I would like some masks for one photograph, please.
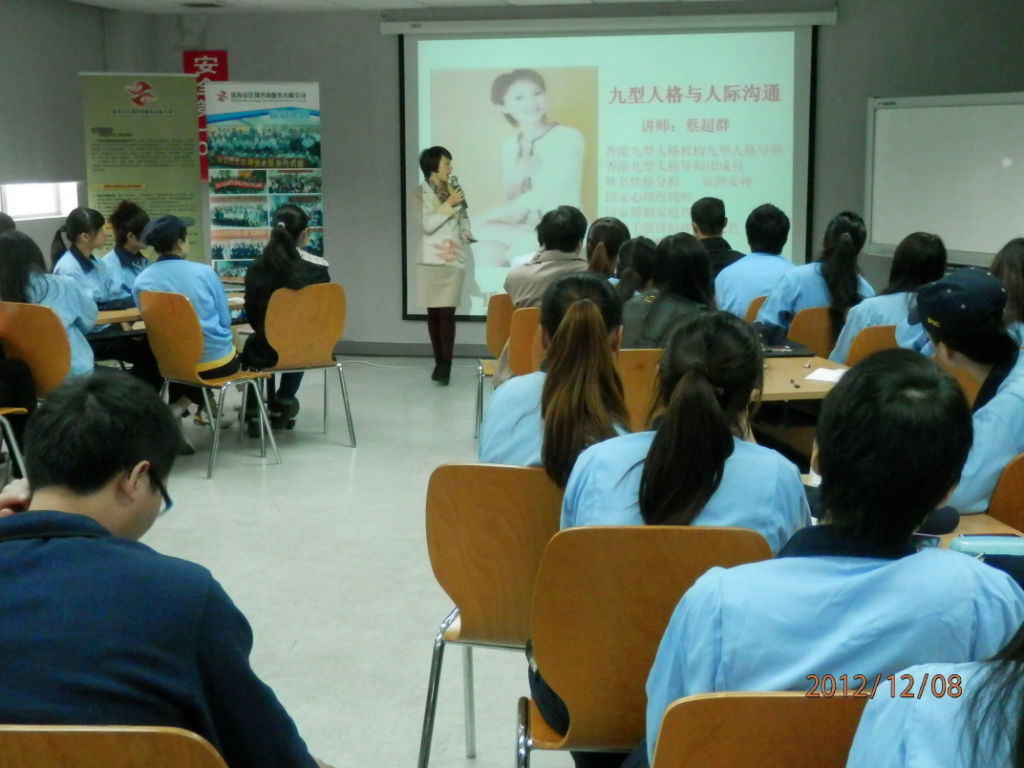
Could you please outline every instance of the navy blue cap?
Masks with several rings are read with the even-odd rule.
[[[167,214],[156,219],[150,220],[142,231],[140,239],[147,245],[151,245],[154,239],[170,236],[177,236],[180,231],[194,225],[195,221],[190,218],[180,218],[171,214]]]
[[[978,268],[961,268],[940,279],[922,286],[917,293],[917,313],[926,330],[933,329],[955,336],[963,336],[981,330],[1003,326],[1003,311],[1007,302],[1007,293],[1001,282],[986,270]]]

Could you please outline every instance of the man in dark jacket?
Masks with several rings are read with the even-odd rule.
[[[720,271],[742,257],[743,253],[734,250],[731,246],[721,235],[727,223],[723,200],[711,197],[705,197],[696,201],[691,207],[691,220],[693,233],[702,243],[710,256],[712,268],[712,277],[717,276]]]

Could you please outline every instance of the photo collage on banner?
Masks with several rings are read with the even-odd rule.
[[[261,253],[269,237],[273,213],[281,204],[290,203],[303,208],[310,220],[310,237],[304,251],[323,257],[323,235],[321,137],[318,83],[242,83],[230,81],[206,84],[206,93],[212,264],[219,275],[226,277],[244,277],[249,263]]]

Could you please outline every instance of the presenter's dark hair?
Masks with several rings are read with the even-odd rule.
[[[891,349],[875,353],[849,370],[823,401],[817,429],[818,471],[821,476],[821,503],[828,521],[847,537],[873,545],[882,550],[897,551],[960,478],[972,440],[972,414],[958,382],[931,360],[911,350]]]
[[[657,287],[663,294],[672,293],[711,308],[715,307],[712,271],[709,255],[701,242],[691,234],[681,232],[662,239],[656,250],[653,279]]]
[[[745,226],[748,243],[752,252],[757,252],[773,254],[780,254],[787,242],[790,229],[790,221],[787,215],[777,207],[771,204],[764,204],[754,209],[747,218]]]
[[[525,81],[530,82],[538,86],[541,90],[546,92],[546,84],[543,77],[537,72],[531,69],[520,68],[498,76],[492,83],[491,92],[491,103],[497,106],[504,105],[505,97],[510,87],[516,82]],[[518,122],[506,113],[502,113],[506,120],[513,126],[519,126]]]
[[[16,229],[16,223],[14,219],[6,213],[0,212],[0,233],[7,231]]]
[[[703,197],[691,205],[691,222],[696,225],[704,236],[720,236],[727,222],[724,203],[721,199],[711,197]]]
[[[903,239],[895,248],[887,286],[880,294],[887,295],[895,293],[915,291],[924,284],[940,279],[945,273],[947,255],[944,243],[938,235],[924,232],[914,232]]]
[[[963,743],[972,745],[969,765],[986,765],[993,754],[1001,754],[1003,740],[1008,738],[1011,744],[1009,768],[1024,768],[1024,667],[1024,624],[1010,642],[993,657],[992,661],[984,666],[984,675],[979,676],[976,683],[964,692],[968,698],[966,717],[960,722],[966,737]]]
[[[571,206],[563,205],[544,214],[536,228],[539,245],[548,250],[557,250],[565,252],[572,252],[580,245],[586,233],[587,223],[585,216],[580,210]]]
[[[43,255],[37,244],[27,235],[16,230],[9,230],[0,234],[0,301],[23,303],[30,303],[28,296],[29,279],[32,274],[47,272]]]
[[[51,261],[54,266],[66,250],[74,246],[79,236],[83,234],[93,236],[104,226],[105,220],[101,213],[91,208],[79,207],[69,213],[64,223],[56,232],[51,244]]]
[[[857,257],[866,239],[866,227],[862,218],[854,211],[842,211],[829,222],[824,236],[822,252],[818,260],[821,266],[821,273],[829,293],[829,305],[828,310],[831,326],[831,340],[834,345],[845,323],[845,317],[849,308],[860,302]]]
[[[580,452],[591,445],[616,435],[616,425],[628,424],[622,384],[615,362],[612,337],[622,324],[622,307],[617,295],[606,279],[590,272],[580,272],[561,277],[549,286],[543,297],[540,322],[548,340],[546,371],[541,400],[541,411],[544,427],[542,463],[548,475],[561,487],[565,486],[572,468]]]
[[[629,240],[620,247],[617,262],[619,282],[615,287],[620,299],[624,302],[633,297],[636,292],[651,282],[653,278],[656,250],[656,245],[651,239],[644,237],[638,237]]]
[[[419,157],[419,165],[425,179],[429,179],[430,175],[438,170],[441,159],[445,157],[452,161],[452,155],[445,147],[439,146],[433,146],[422,151]]]
[[[116,245],[123,246],[127,243],[128,234],[134,234],[138,239],[150,219],[149,215],[136,203],[126,200],[122,200],[108,217],[108,221],[113,231]]]
[[[1005,244],[996,255],[991,268],[992,274],[1000,280],[1007,292],[1007,305],[1004,313],[1005,323],[1024,322],[1024,238],[1016,238]]]
[[[608,277],[615,276],[618,253],[623,243],[630,239],[629,228],[619,219],[612,217],[603,217],[594,221],[591,225],[587,235],[586,246],[589,270]]]
[[[152,475],[159,481],[165,481],[183,442],[178,420],[154,390],[134,377],[113,371],[99,371],[89,377],[72,377],[49,395],[29,419],[25,437],[27,478],[32,489],[62,487],[80,495],[96,491],[120,473],[129,471],[142,460],[150,461]]]
[[[270,237],[258,260],[267,268],[276,272],[282,272],[286,270],[289,263],[301,259],[298,249],[298,241],[302,234],[309,226],[309,216],[302,208],[294,204],[286,203],[276,209],[271,222],[272,227]]]
[[[682,322],[668,338],[660,365],[658,393],[655,409],[663,411],[662,420],[649,449],[641,478],[639,501],[641,515],[647,524],[689,525],[696,518],[719,486],[726,461],[733,451],[735,437],[740,437],[753,392],[761,386],[763,371],[761,344],[753,328],[729,312],[715,311],[695,313]]]

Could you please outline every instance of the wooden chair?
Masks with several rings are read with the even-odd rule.
[[[768,544],[760,534],[747,529],[677,526],[639,526],[635,527],[582,527],[559,531],[545,550],[536,579],[531,634],[535,661],[542,676],[567,706],[570,724],[564,737],[553,730],[543,719],[532,700],[519,699],[516,768],[528,768],[530,748],[614,751],[629,751],[644,739],[647,676],[667,623],[681,596],[703,572],[714,566],[732,566],[771,558]]]
[[[468,465],[449,464],[438,467],[431,476],[427,492],[426,527],[428,553],[435,578],[456,605],[441,623],[435,638],[426,701],[418,766],[424,768],[428,765],[444,649],[447,643],[463,643],[465,723],[467,757],[475,756],[475,732],[472,667],[472,645],[522,650],[530,634],[530,616],[535,576],[546,543],[558,531],[562,492],[541,469],[478,464]]]
[[[327,377],[329,369],[337,371],[345,409],[351,447],[357,446],[348,393],[341,363],[334,359],[334,348],[343,334],[346,316],[346,297],[342,286],[335,283],[318,283],[295,290],[281,288],[274,291],[268,304],[264,325],[267,342],[278,354],[277,365],[262,370],[266,373],[295,373],[322,369],[324,374],[323,415],[323,433],[328,432],[328,402]]]
[[[50,308],[40,305],[0,302],[0,345],[6,358],[23,360],[30,369],[38,398],[43,398],[62,383],[70,371],[71,355],[67,334],[59,318]]]
[[[494,375],[496,362],[509,338],[510,327],[514,306],[508,294],[496,294],[489,297],[486,319],[486,345],[492,357],[488,359],[479,359],[477,371],[477,392],[474,431],[474,438],[478,438],[483,409],[484,379]]]
[[[771,692],[767,693],[712,693],[691,696],[674,701],[664,713],[656,744],[652,768],[702,768],[706,766],[742,766],[746,768],[844,768],[866,698],[839,695],[829,698],[810,698],[803,692]]]
[[[540,333],[540,307],[527,307],[514,310],[512,314],[509,333],[509,367],[513,376],[528,374],[539,370],[539,361],[537,351]],[[540,359],[544,356],[541,352]]]
[[[817,307],[800,310],[793,319],[787,334],[788,339],[808,347],[816,356],[827,358],[833,346],[831,331],[831,323],[827,307]]]
[[[846,366],[851,366],[880,350],[895,348],[898,346],[895,335],[896,325],[884,325],[867,327],[858,332],[852,342],[845,361]]]
[[[747,308],[744,318],[745,322],[753,324],[756,321],[757,315],[760,309],[766,300],[767,299],[767,295],[754,298]]]
[[[1018,530],[1024,531],[1024,454],[1020,454],[1010,461],[1001,473],[990,500],[987,514],[996,519]]]
[[[212,444],[208,466],[207,478],[211,477],[218,447],[221,429],[218,423],[223,413],[224,396],[228,388],[238,385],[250,387],[258,405],[261,425],[260,456],[266,456],[266,438],[270,440],[278,464],[280,457],[257,382],[270,376],[266,373],[240,371],[226,378],[204,379],[195,371],[204,347],[203,334],[195,311],[188,299],[182,294],[147,291],[139,293],[139,308],[146,326],[150,344],[164,381],[161,393],[165,398],[170,382],[200,387],[208,414],[217,414],[217,418],[210,418]],[[216,412],[211,406],[210,389],[219,391]]]
[[[629,419],[629,429],[634,432],[649,428],[648,417],[651,406],[656,396],[658,368],[663,349],[628,349],[618,352],[617,364],[624,388],[626,406]]]
[[[0,407],[0,428],[2,432],[3,438],[7,445],[13,463],[18,469],[21,477],[25,477],[25,463],[14,435],[12,426],[6,417],[25,415],[29,412],[25,408],[13,407]],[[11,476],[11,463],[9,461],[5,481],[9,481]]]
[[[0,768],[226,768],[226,764],[211,744],[197,734],[178,728],[142,726],[72,726],[0,725]]]

